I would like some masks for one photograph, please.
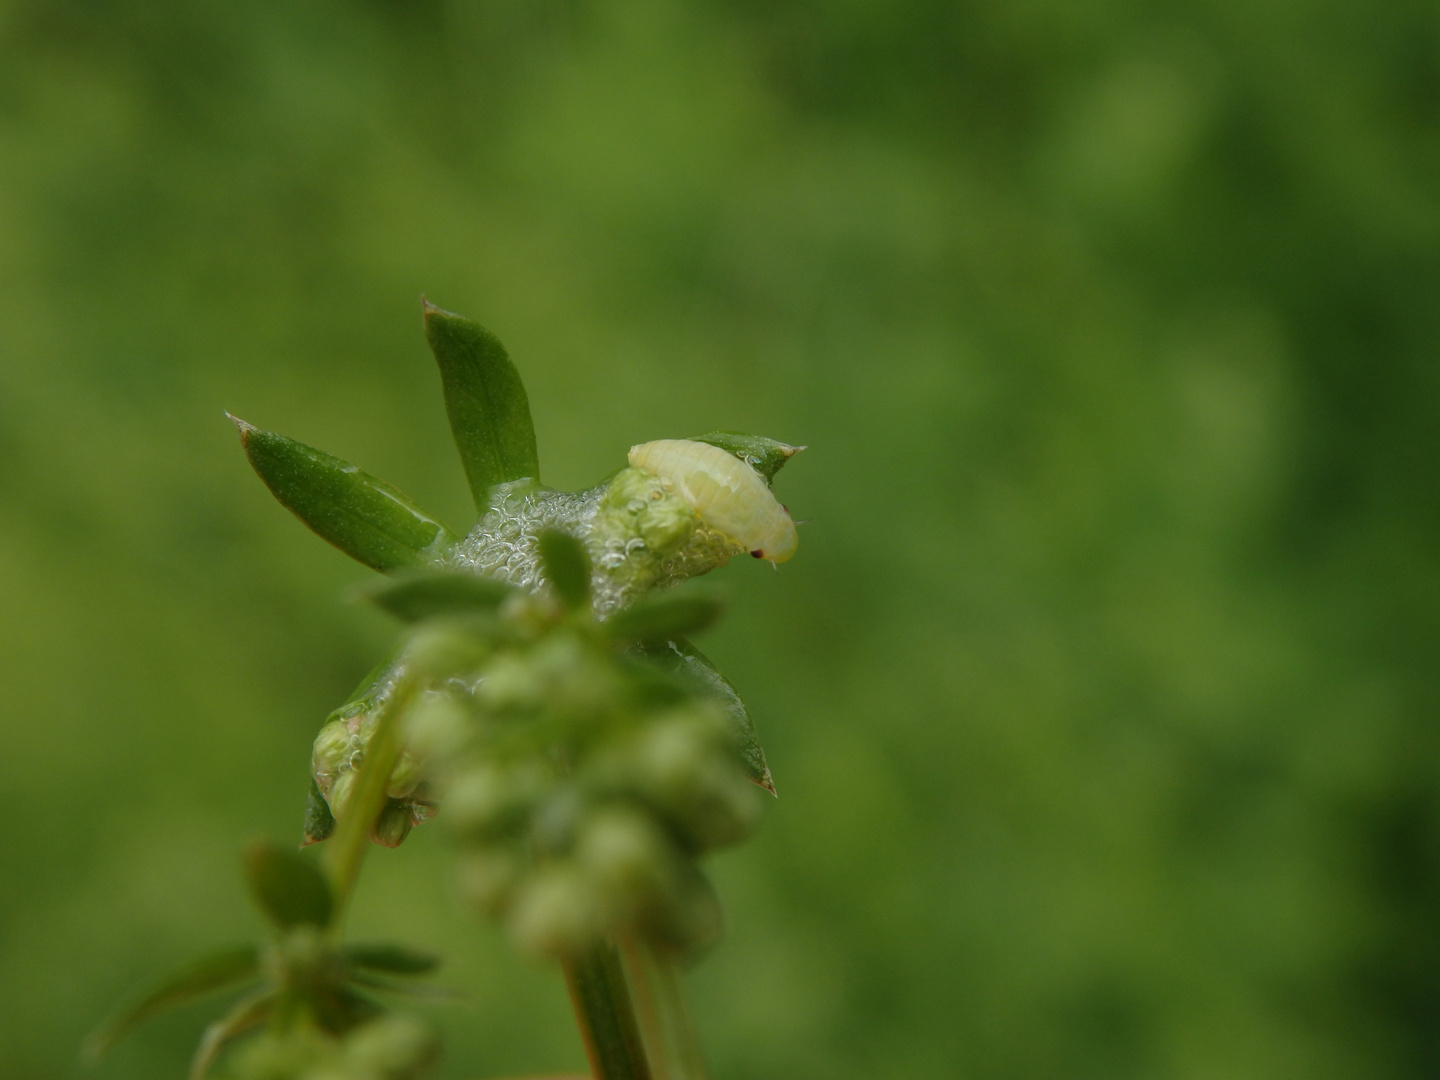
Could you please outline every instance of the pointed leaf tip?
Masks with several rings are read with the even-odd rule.
[[[751,781],[766,791],[773,797],[778,798],[778,793],[774,785],[772,776],[770,770],[767,765],[763,770],[762,774],[758,776],[750,776]]]
[[[226,411],[223,411],[225,417],[234,424],[244,445],[250,433],[256,430],[255,426],[237,416]]]
[[[433,562],[457,542],[457,537],[398,490],[349,463],[284,436],[263,430],[232,416],[240,433],[242,446],[254,470],[281,503],[321,537],[367,566],[383,571]]]
[[[773,481],[774,475],[794,456],[808,447],[795,446],[764,437],[735,432],[713,431],[691,437],[692,441],[703,442],[724,450],[749,464],[769,483]]]
[[[437,307],[422,297],[425,333],[440,370],[448,418],[477,507],[483,511],[488,506],[490,490],[494,485],[527,478],[539,480],[538,455],[528,400],[520,375],[499,340],[480,325]]]
[[[745,705],[732,684],[715,666],[713,662],[683,637],[677,637],[665,642],[642,642],[639,650],[641,655],[668,672],[693,693],[710,700],[722,709],[730,723],[736,749],[749,779],[772,794],[776,794],[772,776],[754,725]]]
[[[325,798],[312,777],[306,801],[302,835],[301,848],[323,841],[333,834],[336,824],[334,817]]]

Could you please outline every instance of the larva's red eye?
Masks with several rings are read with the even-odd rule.
[[[760,559],[764,557],[763,550],[757,549],[750,552],[751,556],[757,559]]]

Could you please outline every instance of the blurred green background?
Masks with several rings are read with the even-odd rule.
[[[393,628],[342,597],[369,574],[307,533],[251,476],[222,408],[357,462],[464,528],[471,513],[420,328],[418,294],[486,323],[506,342],[528,381],[548,483],[584,487],[618,467],[632,442],[724,427],[810,444],[777,485],[804,526],[799,556],[778,573],[748,560],[723,572],[734,612],[705,646],[749,698],[781,793],[757,841],[713,864],[732,923],[727,939],[690,979],[715,1078],[1412,1078],[1440,1076],[1440,14],[1433,0],[1003,0],[499,0],[1,1],[0,7],[0,1070],[8,1079],[75,1076],[79,1036],[138,980],[201,949],[259,931],[238,880],[238,850],[253,835],[297,836],[312,733],[389,642]],[[443,831],[428,827],[366,868],[355,929],[440,947],[470,1002],[440,1011],[453,1079],[576,1069],[583,1060],[558,977],[523,960],[452,901]],[[179,1076],[210,1006],[147,1026],[99,1069],[100,1080]]]

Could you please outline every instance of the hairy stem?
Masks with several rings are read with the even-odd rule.
[[[380,707],[351,793],[337,815],[337,827],[327,846],[324,862],[329,878],[335,906],[332,927],[340,927],[365,857],[370,847],[373,828],[386,803],[389,780],[401,752],[400,719],[419,688],[417,677],[408,673],[403,675]]]
[[[651,1074],[619,956],[613,944],[604,941],[581,956],[565,962],[564,968],[580,1031],[595,1080],[651,1080]]]

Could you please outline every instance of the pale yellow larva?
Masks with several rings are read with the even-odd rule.
[[[797,546],[796,530],[788,511],[776,500],[761,475],[747,463],[718,447],[691,440],[658,440],[631,447],[628,457],[630,465],[654,474],[691,505],[703,521],[736,540],[754,556],[777,564],[792,558]]]

